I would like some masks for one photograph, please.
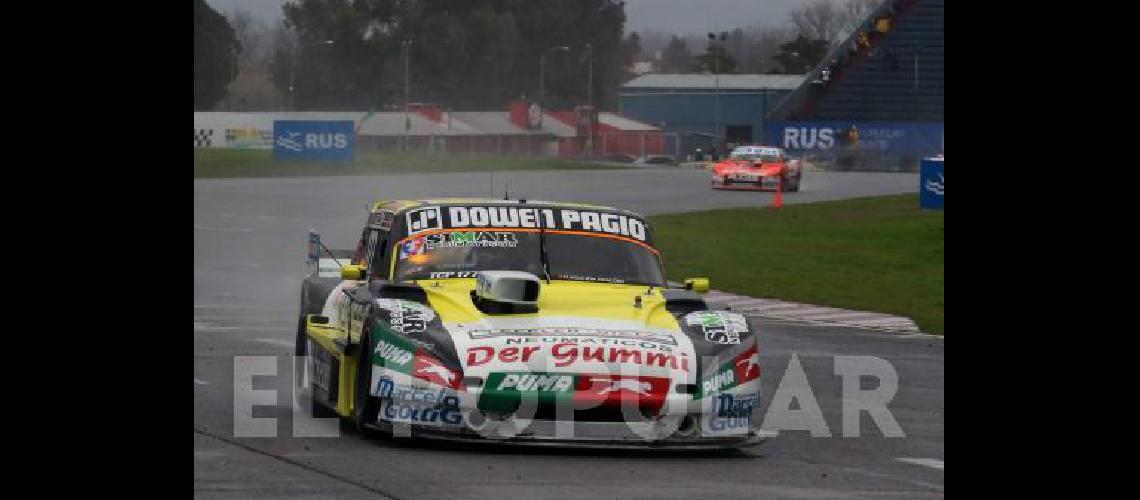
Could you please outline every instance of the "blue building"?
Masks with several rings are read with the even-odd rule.
[[[721,138],[728,144],[762,143],[765,136],[765,115],[791,91],[800,86],[804,79],[803,75],[713,74],[647,74],[631,80],[623,85],[619,96],[619,113],[664,129],[679,135],[681,156],[690,154],[698,147],[706,150],[717,143],[716,138]]]

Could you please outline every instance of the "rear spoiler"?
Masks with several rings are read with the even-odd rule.
[[[353,256],[353,250],[329,249],[322,244],[318,233],[310,228],[308,239],[307,249],[306,276],[329,277],[339,278],[341,274],[341,265],[349,264]]]

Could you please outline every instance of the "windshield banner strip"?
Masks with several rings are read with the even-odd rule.
[[[518,228],[458,228],[456,229],[440,229],[423,231],[404,238],[394,243],[397,247],[410,240],[434,234],[478,231],[511,232],[540,233],[540,229]],[[574,231],[550,229],[545,229],[546,234],[555,234],[578,235],[593,237],[609,238],[636,244],[645,248],[658,256],[660,251],[646,243],[634,239],[621,236],[587,231]]]
[[[503,206],[428,206],[405,211],[407,235],[412,235],[443,229],[499,230],[516,229],[538,229],[575,231],[620,236],[651,244],[650,236],[646,223],[639,218],[627,214],[604,211],[547,207]]]

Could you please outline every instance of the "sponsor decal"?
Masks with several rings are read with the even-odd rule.
[[[701,387],[702,394],[711,394],[736,385],[735,370],[724,370],[703,381],[702,380]]]
[[[235,129],[225,129],[226,146],[230,148],[245,149],[272,149],[273,136],[272,131],[249,128],[237,128]]]
[[[919,174],[919,183],[920,195],[919,206],[924,209],[944,209],[944,159],[940,157],[934,158],[925,158],[921,161]]]
[[[510,232],[504,232],[475,231],[471,232],[460,232],[433,234],[424,236],[425,250],[430,251],[439,248],[514,248],[518,246],[517,234]]]
[[[583,409],[609,405],[620,405],[624,402],[631,401],[658,411],[664,402],[670,383],[668,378],[626,375],[596,374],[557,374],[538,372],[529,373],[513,372],[500,373],[496,372],[489,375],[485,389],[481,392],[478,403],[480,409],[487,411],[517,411],[524,397],[539,404],[572,403],[574,408]]]
[[[620,278],[589,276],[585,276],[563,273],[555,273],[555,277],[558,279],[564,279],[577,281],[610,283],[617,284],[624,284],[628,281]]]
[[[938,180],[928,179],[925,180],[925,189],[939,196],[944,196],[944,173],[938,173]]]
[[[349,160],[353,157],[355,142],[354,123],[350,121],[313,121],[273,120],[272,141],[275,159],[291,159],[300,158],[338,160]]]
[[[359,336],[359,332],[363,332],[364,324],[368,314],[368,305],[364,303],[357,303],[348,298],[341,290],[357,286],[358,282],[344,281],[345,286],[334,289],[329,299],[336,301],[332,304],[337,314],[331,316],[331,318],[338,327],[347,332],[353,332],[353,336]]]
[[[459,373],[446,366],[441,362],[422,353],[417,353],[414,360],[414,369],[413,374],[416,378],[454,389],[458,389],[460,385],[462,378]]]
[[[384,328],[374,328],[373,333],[376,339],[371,359],[372,364],[397,371],[401,373],[410,374],[412,370],[416,351],[416,347],[409,341],[386,333]]]
[[[281,135],[277,136],[276,141],[277,146],[294,152],[301,152],[305,149],[302,144],[301,133],[299,132],[288,131]]]
[[[390,211],[383,211],[370,214],[368,223],[371,227],[385,231],[390,230],[394,219],[394,214]]]
[[[405,259],[414,255],[420,255],[424,253],[425,247],[423,238],[413,238],[401,244],[400,247],[399,259]]]
[[[420,232],[442,228],[442,220],[440,207],[430,207],[412,210],[409,210],[406,214],[407,229],[409,236]]]
[[[836,143],[836,137],[838,134],[834,128],[828,127],[792,127],[791,126],[783,128],[783,147],[790,149],[831,149]]]
[[[541,128],[543,113],[542,109],[538,103],[531,103],[527,109],[527,122],[528,128],[534,129]]]
[[[309,339],[306,352],[309,353],[309,362],[311,369],[309,379],[312,385],[312,396],[314,400],[325,401],[335,405],[338,397],[338,381],[339,363],[332,353],[313,340]]]
[[[436,315],[435,311],[428,306],[417,302],[399,299],[376,299],[376,305],[389,313],[389,322],[392,330],[398,333],[414,333],[426,331],[428,323],[435,319]]]
[[[574,342],[559,342],[548,346],[542,345],[511,347],[475,346],[467,348],[466,365],[470,367],[481,366],[493,361],[500,363],[528,363],[537,352],[549,353],[549,360],[553,362],[553,366],[561,368],[580,365],[586,363],[598,363],[632,365],[675,369],[690,372],[688,356],[683,353],[651,352],[638,347],[588,346],[581,346]]]
[[[740,333],[747,333],[748,329],[745,317],[741,314],[724,311],[699,311],[687,314],[684,319],[686,325],[699,327],[703,331],[705,339],[710,342],[721,344],[740,344]]]
[[[496,374],[502,379],[496,384],[492,384],[496,390],[508,390],[546,392],[565,392],[572,391],[574,387],[574,375],[535,373],[510,373],[508,374]]]
[[[701,381],[697,398],[699,398],[730,389],[758,378],[761,371],[756,347],[754,343],[750,348],[733,357],[731,361],[725,363],[712,375]]]
[[[431,272],[429,276],[431,279],[452,278],[475,278],[478,271],[446,271],[444,272]]]
[[[768,142],[781,146],[786,150],[831,150],[857,146],[860,150],[870,150],[888,153],[915,153],[926,154],[943,149],[944,124],[938,123],[923,123],[907,122],[863,124],[847,121],[807,121],[785,122],[772,121],[766,125],[769,132]],[[853,126],[857,131],[857,135],[849,134]]]
[[[463,426],[463,416],[460,410],[458,396],[454,391],[444,388],[423,388],[398,384],[388,377],[381,377],[377,382],[374,395],[383,399],[381,406],[380,417],[387,421],[420,425],[451,426]]]
[[[409,340],[389,333],[382,328],[374,328],[374,335],[376,339],[371,361],[373,365],[411,376],[424,381],[458,390],[463,382],[460,372],[448,367],[414,344]]]
[[[758,395],[746,395],[721,394],[710,399],[710,407],[706,418],[706,434],[729,434],[746,432],[750,425],[750,421],[753,410],[759,407],[760,399]]]
[[[507,343],[513,343],[522,342],[521,337],[532,336],[538,336],[543,341],[550,342],[554,341],[573,342],[572,338],[602,338],[641,340],[662,344],[677,345],[676,339],[671,334],[633,330],[624,330],[602,329],[567,327],[549,327],[545,328],[484,329],[467,331],[469,336],[472,340],[508,337]]]
[[[735,372],[735,376],[741,384],[759,378],[761,370],[756,346],[754,343],[751,347],[733,359],[733,369]]]
[[[648,382],[630,379],[613,380],[590,378],[591,383],[599,384],[600,388],[595,394],[603,395],[624,390],[632,392],[641,395],[649,395],[652,387]]]
[[[601,211],[545,208],[531,208],[511,206],[449,206],[444,210],[439,207],[429,207],[408,211],[407,218],[409,235],[435,229],[492,229],[496,228],[561,230],[591,232],[626,237],[648,243],[649,237],[643,220],[627,215]]]

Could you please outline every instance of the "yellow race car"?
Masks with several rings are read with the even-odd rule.
[[[694,278],[679,286],[667,283],[649,223],[636,213],[606,207],[521,200],[439,199],[375,202],[355,251],[327,250],[316,233],[310,232],[308,270],[302,288],[296,347],[298,395],[310,401],[314,416],[334,416],[361,432],[444,439],[596,447],[719,448],[756,444],[764,438],[750,419],[760,400],[760,368],[754,328],[747,317],[730,311],[710,310],[699,294],[708,291],[708,279]]]

